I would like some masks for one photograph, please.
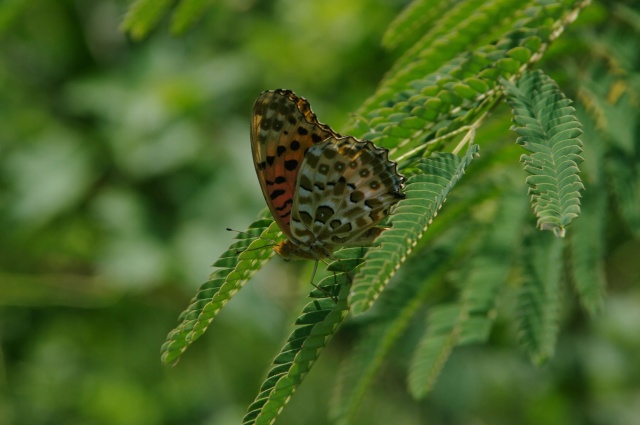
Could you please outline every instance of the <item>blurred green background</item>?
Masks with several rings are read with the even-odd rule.
[[[249,118],[253,100],[264,89],[288,88],[309,99],[320,120],[338,129],[372,91],[395,57],[380,48],[382,32],[407,1],[369,0],[302,2],[290,0],[267,2],[243,0],[215,2],[196,27],[179,37],[168,35],[166,21],[141,42],[132,42],[119,29],[128,5],[125,1],[9,0],[0,3],[0,424],[239,424],[284,339],[309,287],[300,274],[306,265],[273,260],[229,303],[206,335],[193,345],[176,367],[162,367],[158,350],[197,287],[208,278],[211,264],[233,240],[225,227],[244,229],[265,205],[250,161]],[[637,285],[637,259],[625,256],[639,247],[614,249],[606,265],[614,283],[603,315],[595,321],[578,313],[560,336],[557,356],[542,368],[535,367],[506,340],[484,347],[469,347],[455,352],[431,397],[421,402],[412,401],[405,392],[406,353],[398,350],[366,397],[360,423],[439,424],[640,424],[640,291]],[[278,424],[325,424],[337,365],[350,345],[349,325],[327,349],[282,416]],[[496,114],[495,135],[512,144],[507,115]],[[549,67],[562,68],[551,53]]]

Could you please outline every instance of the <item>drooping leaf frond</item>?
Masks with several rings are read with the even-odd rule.
[[[571,237],[571,244],[572,278],[575,290],[581,304],[589,313],[594,314],[601,310],[605,292],[606,280],[603,260],[605,228],[606,198],[602,196],[603,192],[591,194],[589,193],[597,188],[590,188],[583,201],[583,207],[580,219],[575,222]]]
[[[358,340],[352,352],[341,367],[340,378],[332,398],[331,409],[331,416],[336,424],[343,425],[354,423],[355,416],[365,394],[389,351],[397,345],[398,339],[402,336],[418,310],[434,296],[445,276],[467,251],[467,245],[459,242],[460,227],[451,231],[453,237],[442,237],[434,246],[430,247],[428,256],[411,261],[399,274],[398,283],[387,290],[376,305],[374,315],[381,318],[376,323],[369,327],[365,335]],[[462,229],[467,233],[469,229]]]
[[[576,114],[585,127],[585,144],[589,147],[585,151],[585,177],[584,181],[587,189],[582,200],[581,217],[572,224],[570,251],[572,281],[576,295],[584,309],[591,314],[595,314],[601,310],[604,298],[606,282],[604,263],[607,202],[607,190],[605,182],[605,162],[604,155],[606,143],[601,137],[594,121],[579,108]]]
[[[526,204],[518,194],[512,191],[506,193],[498,207],[498,212],[490,229],[483,233],[482,242],[479,246],[468,267],[469,273],[463,284],[462,293],[458,302],[438,306],[430,310],[426,322],[426,330],[412,358],[408,381],[410,391],[415,398],[423,398],[432,388],[440,372],[453,349],[457,346],[468,344],[485,342],[488,338],[495,314],[495,305],[499,291],[504,285],[512,263],[514,248],[518,245],[521,227],[526,211]]]
[[[631,231],[636,237],[640,237],[640,169],[639,162],[633,157],[630,158],[621,152],[614,152],[608,160],[607,165],[610,177],[610,182],[615,196],[616,204],[621,216]]]
[[[251,224],[246,233],[241,233],[236,237],[240,239],[229,247],[213,265],[218,268],[210,277],[209,281],[205,283],[199,288],[186,310],[181,313],[178,326],[168,334],[167,338],[161,349],[161,358],[163,363],[168,364],[175,363],[187,348],[204,333],[219,311],[229,300],[273,254],[272,246],[281,236],[278,226],[270,220],[259,220]]]
[[[473,321],[469,316],[469,312],[455,304],[444,304],[431,309],[428,314],[426,324],[428,331],[421,340],[412,358],[410,373],[408,379],[409,389],[414,397],[421,398],[432,388],[440,372],[455,346],[460,343],[464,333],[486,334],[488,336],[489,329],[487,320],[479,320]]]
[[[437,213],[451,190],[462,176],[465,170],[477,154],[478,146],[473,144],[461,158],[452,154],[436,154],[420,162],[417,166],[419,173],[409,178],[405,191],[406,199],[399,202],[395,209],[391,222],[391,229],[386,230],[376,241],[377,246],[369,250],[365,257],[365,264],[354,279],[354,286],[350,298],[353,314],[359,314],[368,309],[378,296],[398,268],[404,261]]]
[[[599,49],[609,67],[613,68],[606,74],[602,75],[597,66],[589,70],[579,89],[577,97],[593,120],[598,137],[593,142],[606,145],[606,156],[600,164],[605,173],[601,180],[607,183],[606,189],[613,194],[613,206],[628,228],[635,237],[640,237],[640,167],[640,149],[636,127],[627,123],[637,123],[640,119],[638,104],[640,96],[640,85],[634,82],[634,75],[638,75],[637,65],[623,60],[619,52],[635,50],[634,37],[623,39],[609,36],[602,39],[603,45]],[[633,12],[622,6],[617,12],[633,16]]]
[[[524,258],[524,283],[520,291],[518,299],[518,320],[519,342],[527,351],[534,362],[541,365],[553,354],[559,327],[559,320],[561,292],[560,287],[562,276],[564,239],[554,237],[550,238],[548,234],[536,233],[530,239]]]
[[[347,314],[349,309],[347,298],[350,288],[350,273],[345,271],[326,277],[318,286],[331,293],[338,289],[337,301],[318,290],[312,292],[316,298],[305,306],[295,323],[297,327],[290,335],[285,345],[273,361],[274,366],[268,374],[260,389],[260,393],[249,407],[248,411],[243,420],[243,425],[270,424],[275,420],[300,384],[329,340],[335,333]],[[340,259],[333,263],[347,262],[353,264],[360,264],[362,251],[359,247],[340,250]],[[342,268],[337,264],[336,269]]]
[[[511,128],[519,135],[517,142],[532,155],[522,155],[521,160],[526,171],[531,174],[527,179],[532,206],[538,218],[538,225],[541,230],[552,230],[556,236],[563,237],[567,226],[580,212],[580,192],[584,187],[580,179],[578,165],[581,161],[582,143],[577,137],[582,134],[581,125],[573,114],[575,110],[553,80],[539,70],[526,73],[514,84],[504,81],[509,103],[513,108],[514,121],[516,125]]]

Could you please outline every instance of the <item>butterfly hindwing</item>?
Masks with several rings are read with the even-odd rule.
[[[388,159],[388,150],[376,147],[369,141],[360,141],[352,137],[331,137],[310,148],[301,167],[292,210],[291,233],[294,239],[301,245],[321,244],[327,252],[331,252],[335,246],[370,243],[380,232],[372,228],[388,215],[390,207],[405,197],[401,191],[404,178],[397,173],[397,164]]]
[[[265,199],[274,218],[283,232],[288,236],[292,236],[289,226],[298,175],[305,156],[309,148],[329,137],[340,137],[330,127],[318,122],[307,101],[288,90],[264,91],[254,103],[251,127],[251,144],[255,167]]]

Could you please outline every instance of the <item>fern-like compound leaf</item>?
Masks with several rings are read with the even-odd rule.
[[[574,115],[575,110],[554,81],[539,70],[525,73],[515,84],[504,81],[508,101],[513,109],[513,119],[516,125],[511,128],[519,135],[517,143],[530,153],[520,156],[525,170],[530,174],[527,178],[532,207],[538,218],[538,225],[541,230],[552,230],[556,236],[563,237],[568,224],[580,214],[580,192],[585,189],[580,178],[578,165],[581,161],[582,143],[578,138],[582,133],[581,125]]]

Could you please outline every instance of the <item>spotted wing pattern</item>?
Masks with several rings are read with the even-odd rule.
[[[311,147],[308,151],[300,168],[291,214],[291,245],[288,250],[295,256],[318,259],[330,256],[337,246],[354,245],[359,246],[371,244],[383,229],[374,226],[388,215],[390,207],[405,197],[401,190],[405,178],[398,174],[396,163],[388,160],[388,150],[376,147],[372,142],[358,140],[352,137],[331,136],[326,140]]]
[[[254,162],[264,197],[273,216],[281,229],[290,239],[292,235],[289,227],[297,180],[305,155],[310,148],[330,137],[341,137],[328,126],[319,122],[305,99],[297,96],[290,90],[264,91],[256,101],[253,108],[251,128],[251,143]]]

